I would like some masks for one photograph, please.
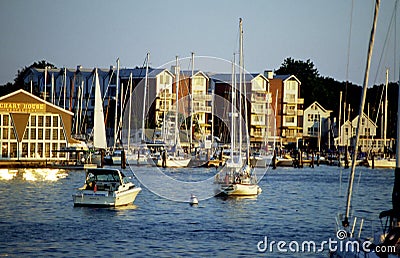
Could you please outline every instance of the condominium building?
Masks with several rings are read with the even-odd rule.
[[[281,145],[295,144],[298,148],[298,142],[303,136],[303,109],[304,99],[300,97],[300,90],[301,82],[293,75],[276,75],[271,71],[265,71],[265,74],[270,83],[270,89],[272,96],[272,106],[277,107],[276,116],[276,135],[280,137],[280,141]]]

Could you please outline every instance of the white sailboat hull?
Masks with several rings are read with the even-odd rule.
[[[165,167],[172,168],[187,167],[191,159],[191,158],[173,157],[168,157],[165,162]],[[162,167],[163,165],[163,161],[160,157],[157,161],[157,165],[158,167]]]
[[[230,196],[256,196],[262,192],[261,188],[256,184],[244,184],[236,183],[238,184],[232,183],[234,184],[218,184],[216,191],[220,194]]]
[[[374,160],[374,168],[395,168],[396,166],[396,160],[394,159],[376,159],[378,160]],[[372,160],[368,160],[368,163],[369,167],[372,167]]]

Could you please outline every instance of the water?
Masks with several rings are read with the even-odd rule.
[[[160,257],[192,256],[196,257],[215,256],[220,257],[237,256],[302,257],[327,257],[327,249],[320,253],[308,253],[278,252],[275,245],[274,253],[258,251],[257,244],[267,237],[268,242],[313,241],[317,243],[335,237],[335,218],[338,212],[344,212],[349,170],[342,170],[336,167],[320,166],[321,167],[299,169],[287,168],[269,169],[258,185],[264,190],[256,199],[234,199],[212,198],[200,201],[198,207],[192,207],[187,203],[173,201],[159,197],[143,187],[134,204],[123,208],[109,209],[73,207],[72,194],[76,188],[81,186],[84,178],[84,171],[65,171],[49,177],[37,172],[17,173],[13,179],[0,179],[0,256],[24,257],[29,256],[54,256],[75,257],[79,256],[120,257],[124,256],[141,257],[153,256]],[[374,170],[362,168],[357,170],[354,187],[353,212],[356,216],[365,217],[363,236],[371,236],[375,230],[380,230],[379,212],[391,208],[391,196],[393,180],[393,170]],[[163,170],[167,175],[180,180],[193,181],[210,177],[215,173],[215,169],[199,169],[187,170]]]

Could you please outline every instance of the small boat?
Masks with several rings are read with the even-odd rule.
[[[250,156],[249,152],[250,150],[249,143],[246,144],[246,156],[243,158],[241,149],[242,143],[242,137],[238,137],[239,144],[236,146],[235,137],[236,120],[236,116],[234,113],[236,101],[242,101],[241,98],[232,98],[232,105],[231,112],[232,110],[231,121],[231,140],[231,148],[230,155],[221,171],[215,175],[214,182],[216,195],[237,196],[245,197],[250,196],[254,197],[261,193],[261,189],[258,185],[257,178],[254,169],[250,167]],[[241,67],[239,75],[241,78],[243,70],[243,65],[242,44],[240,44],[240,56],[239,67]],[[242,20],[240,17],[239,23],[241,43],[243,38]],[[232,83],[232,96],[235,96],[235,83]],[[242,86],[239,82],[239,94],[242,94]],[[238,128],[242,128],[242,122],[240,119],[238,122]],[[233,70],[232,73],[232,82],[235,75],[234,69],[234,65],[232,65]],[[247,130],[245,129],[246,139],[249,139]],[[242,117],[241,111],[240,109],[237,117]],[[246,111],[247,106],[245,100],[244,105]],[[235,149],[239,146],[239,150]]]
[[[165,151],[157,160],[157,166],[159,167],[178,168],[187,167],[191,159],[190,157],[180,156],[179,155],[175,156],[172,154],[173,155],[168,155]]]
[[[395,168],[396,166],[396,159],[393,159],[388,158],[384,159],[374,159],[373,161],[369,159],[367,160],[368,164],[368,167],[381,168]],[[373,163],[375,164],[372,164]]]
[[[225,166],[231,171],[221,174],[226,176],[223,178],[220,177],[220,173],[215,176],[215,182],[217,186],[215,190],[216,195],[229,196],[256,196],[262,192],[262,189],[258,186],[256,177],[252,172],[250,166],[230,166],[229,161]]]
[[[135,186],[119,169],[108,169],[99,168],[95,169],[88,169],[86,175],[86,179],[83,187],[79,188],[75,194],[73,194],[73,198],[74,206],[85,206],[108,207],[113,207],[127,205],[133,203],[141,189],[142,188]]]
[[[122,157],[122,150],[116,149],[118,150],[115,150],[111,153],[105,156],[104,159],[105,164],[110,165],[121,165]]]

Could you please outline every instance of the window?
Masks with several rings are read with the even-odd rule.
[[[46,127],[51,127],[51,116],[46,116]]]
[[[4,115],[3,118],[3,126],[8,126],[9,124],[9,116],[8,115]]]
[[[3,132],[2,139],[7,139],[8,141],[8,128],[3,128]]]
[[[193,79],[193,85],[197,86],[201,86],[204,85],[204,80],[206,80],[202,77],[195,76]]]
[[[50,157],[50,143],[45,143],[45,157],[48,158]]]
[[[15,142],[11,143],[10,144],[10,158],[16,158],[17,156],[17,143]]]
[[[51,129],[46,128],[45,131],[45,140],[50,140],[51,138]]]
[[[36,139],[36,128],[30,128],[30,139],[34,139],[32,140]]]
[[[295,102],[295,94],[286,94],[286,100],[287,102],[291,102],[291,103]]]
[[[35,157],[36,147],[35,149],[36,145],[35,143],[30,143],[30,157],[33,157],[31,158]]]
[[[2,157],[4,158],[8,158],[8,145],[7,143],[3,143],[2,146]]]
[[[40,158],[43,157],[43,143],[38,143],[37,146],[37,152]]]
[[[53,133],[52,138],[54,140],[58,140],[58,129],[53,129]]]
[[[44,129],[40,128],[38,130],[38,140],[43,140],[43,130]]]
[[[43,116],[38,116],[38,125],[39,127],[43,127]]]
[[[52,143],[52,151],[51,155],[54,159],[55,158],[57,157],[57,153],[56,150],[58,150],[58,144],[56,143]]]
[[[27,158],[28,156],[28,143],[24,142],[23,144],[22,142],[22,156],[23,158]]]
[[[31,126],[36,126],[36,116],[32,115],[34,116],[31,116]]]
[[[53,127],[58,127],[58,116],[53,116]]]
[[[294,117],[285,117],[286,124],[287,123],[294,123]]]
[[[59,130],[60,134],[60,138],[61,140],[65,140],[65,136],[63,130],[64,129],[61,129]]]

